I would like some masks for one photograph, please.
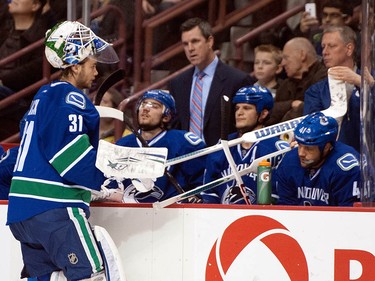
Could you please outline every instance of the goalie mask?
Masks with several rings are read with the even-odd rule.
[[[270,91],[266,88],[261,86],[255,85],[253,86],[248,86],[240,88],[236,93],[233,99],[233,103],[235,104],[242,103],[252,104],[256,106],[257,113],[260,114],[264,108],[270,111],[273,107],[274,103],[272,95]]]
[[[115,51],[111,45],[93,33],[91,29],[80,23],[75,21],[66,21],[56,24],[54,27],[46,32],[45,41],[45,55],[50,64],[55,68],[64,69],[70,66],[78,64],[87,58],[90,57],[100,63],[115,63],[119,61],[119,59]]]
[[[296,141],[301,144],[309,146],[317,146],[322,150],[328,141],[333,145],[335,144],[338,132],[338,123],[334,118],[327,116],[320,112],[316,112],[311,114],[306,117],[299,123],[295,129],[294,134]]]

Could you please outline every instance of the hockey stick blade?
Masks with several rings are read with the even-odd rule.
[[[124,69],[119,69],[115,71],[108,76],[99,87],[96,94],[94,103],[95,105],[99,105],[105,93],[109,89],[124,78],[125,77],[125,73]]]
[[[121,111],[117,109],[109,107],[103,106],[95,106],[97,110],[99,113],[100,118],[113,118],[122,121],[124,121],[124,113]]]
[[[199,195],[200,193],[220,185],[225,183],[234,179],[234,175],[232,174],[227,176],[197,187],[191,190],[186,192],[167,199],[163,201],[153,203],[153,207],[156,209],[160,209],[168,206],[172,204],[190,198],[188,197]],[[240,176],[242,176],[252,172],[255,173],[259,164],[262,160],[269,159],[285,153],[292,149],[288,147],[283,149],[263,156],[256,159],[251,163],[249,167],[242,169],[238,172]]]

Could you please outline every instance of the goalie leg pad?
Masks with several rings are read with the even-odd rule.
[[[81,281],[107,281],[104,270],[103,272],[98,273],[93,276],[89,278],[81,279]],[[51,274],[50,281],[67,281],[67,280],[63,272],[64,271],[56,271]]]
[[[51,274],[50,281],[67,281],[67,280],[63,272],[64,271],[55,271]]]
[[[115,281],[126,281],[125,272],[123,268],[121,259],[117,248],[114,242],[107,231],[102,227],[95,225],[93,229],[95,235],[101,252],[102,252],[102,256],[105,266],[106,275],[108,280]]]

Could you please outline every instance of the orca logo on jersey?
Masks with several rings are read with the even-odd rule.
[[[188,132],[184,134],[185,139],[190,143],[193,145],[196,145],[202,142],[202,139],[198,137],[198,136],[191,132]]]
[[[83,94],[76,92],[71,92],[67,94],[66,98],[66,102],[67,104],[71,104],[78,107],[82,109],[85,109],[86,107],[86,100]]]
[[[269,267],[274,271],[277,277],[272,280],[294,280],[305,281],[309,280],[309,274],[307,262],[304,252],[298,242],[290,234],[289,230],[279,222],[269,217],[257,215],[242,217],[230,224],[225,230],[221,237],[216,240],[212,248],[206,264],[206,281],[240,280],[236,272],[242,272],[244,275],[244,270],[230,270],[231,266],[235,268],[238,264],[245,264],[247,273],[253,277],[241,276],[242,280],[254,280],[260,277],[258,273],[260,266],[250,266],[259,261],[253,261],[257,259],[267,262]],[[251,258],[251,249],[257,249],[257,256],[253,256],[253,260],[249,260],[249,254]],[[266,257],[261,258],[259,252],[259,247],[263,247]]]
[[[354,155],[350,153],[346,153],[338,159],[337,158],[337,163],[340,168],[344,171],[348,171],[354,167],[357,166],[359,166],[359,162],[357,159]]]

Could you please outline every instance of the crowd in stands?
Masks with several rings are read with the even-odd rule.
[[[319,175],[319,168],[333,155],[338,158],[348,152],[357,163],[350,168],[341,166],[332,168],[332,173],[339,173],[338,168],[349,170],[355,174],[354,180],[357,185],[359,141],[360,79],[358,55],[359,18],[352,12],[360,3],[351,0],[351,5],[341,0],[326,0],[321,4],[317,19],[302,11],[300,22],[282,46],[271,38],[263,41],[254,48],[253,72],[249,73],[223,63],[215,52],[215,38],[210,24],[202,17],[190,17],[178,25],[178,35],[184,49],[185,60],[194,67],[178,75],[166,85],[165,91],[147,92],[137,105],[136,121],[141,134],[149,146],[165,144],[178,154],[167,156],[171,158],[184,154],[174,146],[188,147],[188,143],[201,144],[190,149],[195,150],[220,143],[220,131],[225,130],[233,134],[230,138],[238,138],[247,132],[306,115],[305,128],[310,128],[319,138],[327,129],[333,137],[309,144],[308,136],[303,133],[297,141],[299,148],[293,148],[293,163],[311,176],[308,183],[304,177],[292,184],[315,184],[326,179]],[[4,25],[0,32],[8,32],[0,47],[0,55],[7,55],[44,36],[44,31],[64,16],[53,13],[56,2],[39,0],[22,0],[27,9],[18,10],[10,2],[8,13],[1,12],[1,17],[6,18],[9,25]],[[203,177],[203,170],[199,165],[195,166],[200,172],[187,175],[176,169],[175,177],[185,189],[189,190],[201,183],[211,181],[232,171],[222,152],[208,159],[210,173]],[[315,116],[314,112],[326,109],[330,104],[328,73],[335,79],[347,82],[348,110],[342,121],[337,124],[326,116]],[[20,82],[13,84],[7,78],[6,71],[17,73],[17,67],[26,73],[21,76],[36,81],[41,77],[40,55],[31,54],[27,61],[20,61],[10,65],[0,71],[3,98],[24,87]],[[166,175],[164,179],[153,184],[147,194],[139,194],[134,184],[128,193],[133,201],[148,202],[165,199],[172,196],[177,192],[168,182]],[[289,200],[285,198],[280,202],[305,205],[336,205],[352,203],[358,199],[358,193],[340,195],[351,199],[337,198],[330,194],[329,186],[343,183],[331,181],[326,187],[320,186],[325,197],[321,200]],[[211,202],[244,203],[236,187],[236,181],[218,188],[218,193],[205,193],[202,201]],[[232,152],[238,166],[250,163],[262,153],[263,143],[238,145]],[[91,26],[95,31],[109,42],[117,37],[113,17],[106,15]],[[143,6],[145,17],[159,13],[181,1],[144,1]],[[113,120],[103,120],[100,129],[100,138],[115,142],[113,138]],[[223,129],[221,105],[223,95],[228,96],[231,103],[228,126]],[[128,13],[134,8],[134,1],[122,1],[111,0],[100,3],[116,5]],[[142,145],[135,135],[125,136],[116,144],[136,147]],[[113,89],[107,93],[111,98],[104,96],[103,101],[110,100],[113,107],[117,107],[123,96]],[[253,181],[248,189],[252,203],[256,202],[255,186]],[[131,20],[133,15],[124,17],[129,28],[135,22]],[[280,145],[273,139],[274,151],[282,148],[285,142]],[[288,191],[282,191],[283,196],[301,196]],[[277,181],[284,184],[274,164]],[[319,127],[316,120],[328,123],[327,127]],[[36,71],[26,68],[27,64],[33,65]],[[370,74],[369,82],[373,86],[374,80]],[[127,41],[132,39],[133,34],[128,33]],[[28,79],[19,79],[30,85]],[[10,78],[18,78],[21,74],[14,75]],[[282,162],[283,170],[288,163]],[[18,25],[18,19],[22,19],[22,24]],[[26,36],[30,31],[32,38]],[[169,143],[175,137],[175,143]],[[357,137],[352,138],[353,131]]]

